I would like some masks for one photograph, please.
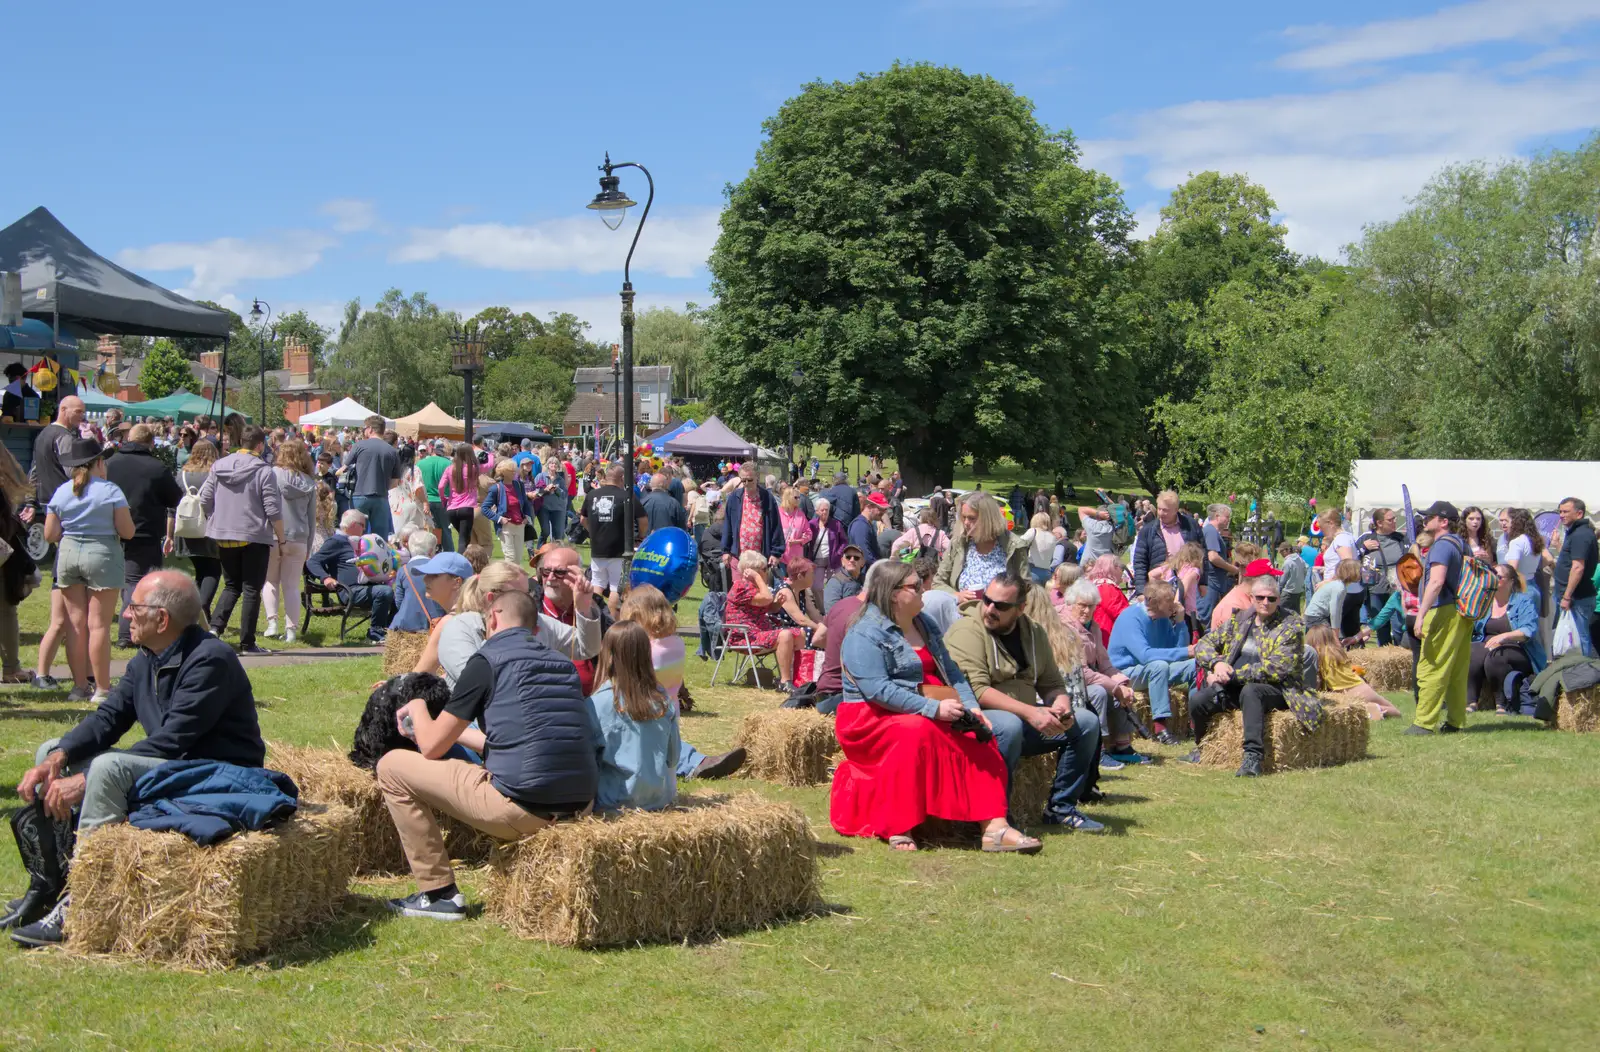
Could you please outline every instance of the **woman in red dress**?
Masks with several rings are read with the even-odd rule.
[[[965,677],[947,654],[940,631],[922,614],[921,583],[910,564],[880,559],[869,574],[863,602],[843,641],[844,698],[836,713],[836,733],[845,757],[836,770],[831,790],[830,820],[840,835],[882,837],[898,850],[917,850],[912,831],[929,817],[982,824],[984,851],[1036,853],[1043,843],[1010,826],[1007,817],[1007,780],[1005,763],[992,739],[980,742],[974,732],[955,729],[954,722],[967,717],[988,724]]]
[[[767,560],[758,548],[742,550],[737,563],[738,575],[727,593],[723,624],[747,626],[751,645],[762,648],[770,648],[776,656],[780,680],[778,689],[786,694],[791,691],[796,653],[803,638],[803,629],[780,625],[772,616],[782,608],[778,594],[772,588]]]

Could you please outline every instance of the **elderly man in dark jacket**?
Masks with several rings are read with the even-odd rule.
[[[77,810],[79,832],[127,818],[129,790],[142,774],[171,760],[210,759],[254,768],[263,765],[265,752],[249,679],[233,649],[197,625],[202,607],[194,580],[177,571],[155,571],[141,581],[130,604],[133,637],[141,648],[105,702],[67,734],[42,746],[17,789],[26,806],[13,817],[13,830],[31,880],[27,895],[0,923],[17,928],[12,938],[29,946],[61,942],[67,900],[62,898],[72,842],[72,814]],[[113,747],[137,721],[147,736],[122,751]]]
[[[325,587],[338,590],[342,596],[351,596],[356,606],[369,609],[371,613],[368,641],[382,643],[396,610],[393,588],[387,584],[362,581],[355,563],[357,545],[369,526],[365,516],[358,508],[350,508],[341,517],[338,531],[327,538],[320,549],[307,559],[306,567]]]
[[[845,471],[835,473],[833,485],[820,495],[828,499],[832,508],[832,517],[845,528],[860,514],[859,498],[854,488],[849,485]]]
[[[148,423],[133,425],[127,440],[117,447],[117,455],[106,460],[107,479],[121,488],[127,500],[135,526],[134,536],[124,541],[125,578],[122,596],[123,606],[118,627],[118,647],[132,648],[128,610],[135,588],[145,575],[162,567],[164,555],[172,546],[168,517],[182,498],[184,492],[169,469],[153,453],[154,431]]]
[[[1133,561],[1135,591],[1142,593],[1151,570],[1160,567],[1183,543],[1194,542],[1204,547],[1204,537],[1202,529],[1192,516],[1180,509],[1177,493],[1168,489],[1159,495],[1156,504],[1156,514],[1147,521],[1138,533]]]
[[[756,468],[753,462],[745,462],[739,469],[740,485],[731,491],[726,498],[722,545],[726,560],[736,562],[743,549],[740,542],[741,524],[749,501],[758,500],[763,542],[761,551],[772,565],[784,555],[785,545],[776,497],[767,489],[758,485]]]

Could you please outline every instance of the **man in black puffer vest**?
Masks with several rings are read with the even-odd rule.
[[[534,638],[537,610],[526,591],[500,593],[485,614],[486,642],[464,665],[449,702],[437,718],[430,717],[425,702],[413,699],[396,714],[421,751],[392,750],[377,761],[377,779],[419,889],[414,895],[388,903],[403,915],[455,921],[465,916],[465,902],[457,886],[435,810],[442,810],[501,840],[516,840],[561,819],[576,817],[589,811],[597,788],[599,729],[572,661]],[[485,766],[442,757],[475,719],[485,735]]]

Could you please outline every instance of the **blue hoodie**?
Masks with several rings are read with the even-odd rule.
[[[1162,661],[1176,662],[1189,659],[1190,634],[1186,624],[1167,619],[1155,620],[1150,617],[1143,601],[1138,601],[1126,608],[1116,619],[1107,648],[1112,663],[1120,670]]]

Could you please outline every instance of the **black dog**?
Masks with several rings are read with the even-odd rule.
[[[397,711],[414,698],[423,698],[431,716],[437,717],[450,699],[451,691],[442,678],[426,673],[409,673],[392,677],[373,691],[355,730],[354,747],[349,754],[351,763],[372,771],[383,754],[394,749],[418,750],[416,744],[401,734],[397,725]]]

